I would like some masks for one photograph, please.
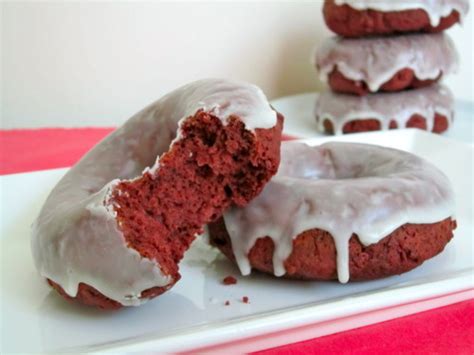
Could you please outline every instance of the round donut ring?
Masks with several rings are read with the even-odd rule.
[[[261,191],[264,185],[278,169],[283,117],[271,109],[262,91],[252,84],[216,79],[208,79],[189,84],[163,97],[134,116],[95,147],[66,173],[50,194],[33,226],[31,244],[36,267],[54,288],[67,298],[89,305],[110,309],[140,304],[172,287],[179,279],[178,264],[197,234],[202,233],[203,225],[217,218],[231,204],[244,205]]]
[[[372,145],[349,143],[329,143],[314,147],[295,142],[283,142],[282,147],[282,159],[278,173],[266,186],[261,194],[244,208],[233,208],[227,211],[222,219],[210,225],[209,231],[211,243],[216,246],[228,257],[236,261],[243,275],[249,274],[252,268],[260,271],[290,278],[314,280],[330,280],[338,278],[342,283],[352,280],[373,279],[406,272],[421,264],[425,260],[441,252],[452,237],[456,224],[452,218],[454,211],[454,196],[448,178],[434,166],[420,158],[409,153]]]

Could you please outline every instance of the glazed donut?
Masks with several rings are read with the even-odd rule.
[[[447,130],[453,122],[454,114],[454,99],[452,93],[447,87],[440,85],[435,85],[421,89],[392,93],[381,93],[359,97],[351,95],[339,94],[329,91],[320,93],[316,100],[314,113],[318,130],[323,133],[338,134],[401,128],[418,128],[437,133],[441,133]]]
[[[230,208],[221,219],[209,226],[210,242],[237,264],[243,275],[248,275],[252,269],[290,278],[314,280],[330,280],[338,278],[340,282],[373,279],[402,273],[412,269],[442,251],[453,235],[454,194],[446,176],[434,166],[415,155],[397,150],[364,144],[346,143],[328,143],[314,147],[297,142],[283,142],[280,170],[266,186],[261,194],[244,208]]]
[[[450,74],[457,70],[459,60],[457,52],[452,40],[445,34],[420,34],[390,37],[380,37],[356,39],[346,39],[338,37],[328,38],[315,53],[315,64],[321,80],[328,83],[333,91],[361,95],[383,91],[387,92],[396,91],[427,86],[439,80],[442,76]]]
[[[36,267],[54,288],[67,298],[86,304],[108,309],[141,304],[172,287],[179,279],[178,264],[197,234],[202,233],[205,224],[219,217],[226,208],[232,204],[243,206],[260,192],[265,184],[278,169],[283,117],[272,109],[262,91],[254,85],[218,79],[209,79],[195,82],[180,88],[163,97],[131,118],[96,146],[65,174],[48,197],[33,227],[31,243]]]
[[[346,37],[358,37],[370,35],[386,35],[398,33],[419,32],[440,32],[463,20],[469,10],[469,0],[426,0],[408,1],[382,0],[325,0],[323,10],[324,18],[327,25],[333,32]]]

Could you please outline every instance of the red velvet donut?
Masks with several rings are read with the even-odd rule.
[[[405,1],[368,1],[334,0],[325,0],[323,10],[324,18],[327,25],[336,34],[346,37],[359,37],[373,35],[388,35],[400,33],[419,32],[431,33],[444,31],[458,22],[465,16],[469,8],[469,2],[462,0],[443,1],[444,6],[440,5],[441,1],[419,1],[415,2]]]
[[[245,83],[214,79],[195,82],[173,91],[134,116],[95,147],[61,179],[48,198],[33,228],[32,248],[36,266],[42,276],[64,297],[84,304],[110,309],[140,304],[168,290],[180,279],[178,264],[197,234],[202,233],[205,224],[218,218],[232,204],[243,206],[258,194],[278,168],[283,118],[270,107],[263,93],[256,86]]]

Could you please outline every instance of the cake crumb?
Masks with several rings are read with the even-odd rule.
[[[223,284],[226,285],[233,285],[237,283],[237,279],[233,276],[230,275],[226,277],[223,280]]]
[[[225,301],[224,305],[227,306],[231,305],[230,304],[230,301],[226,300],[228,301]]]
[[[249,302],[249,298],[247,296],[243,296],[242,298],[242,302],[248,304]]]

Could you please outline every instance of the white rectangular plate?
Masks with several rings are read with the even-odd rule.
[[[103,312],[66,302],[48,287],[35,272],[30,252],[29,240],[30,226],[50,190],[67,170],[62,169],[0,177],[1,189],[1,298],[1,352],[104,351],[150,351],[179,351],[210,347],[226,343],[225,347],[246,351],[329,333],[379,321],[472,297],[473,279],[473,223],[473,149],[470,145],[416,130],[399,130],[389,132],[352,135],[308,140],[312,145],[331,140],[365,142],[407,150],[428,159],[448,175],[454,186],[457,199],[457,216],[458,226],[455,237],[442,254],[409,273],[381,280],[343,285],[335,282],[306,282],[285,280],[259,274],[238,278],[238,285],[224,286],[221,282],[226,275],[239,275],[238,269],[200,239],[193,245],[181,265],[182,280],[168,293],[138,308],[130,308],[115,312]],[[301,336],[289,335],[283,338],[279,331],[301,328]],[[242,339],[252,338],[253,345],[242,346]],[[241,300],[243,296],[249,296],[250,304],[244,304]],[[231,301],[229,306],[223,305],[226,300]],[[315,325],[321,326],[319,331],[314,330]]]

